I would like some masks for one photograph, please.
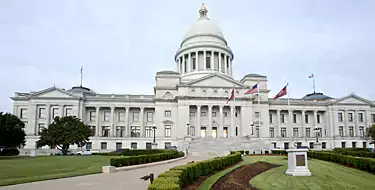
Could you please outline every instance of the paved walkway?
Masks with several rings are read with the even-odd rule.
[[[9,186],[1,187],[0,186],[0,190],[101,190],[105,189],[116,190],[146,190],[150,183],[149,181],[144,181],[139,178],[154,172],[155,178],[160,174],[168,170],[172,167],[185,164],[191,161],[197,161],[201,160],[208,159],[208,157],[201,157],[189,156],[185,159],[181,160],[171,163],[136,169],[127,171],[123,171],[110,174],[97,174],[82,176],[52,180],[43,181]]]

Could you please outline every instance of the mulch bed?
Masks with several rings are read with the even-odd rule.
[[[213,174],[209,174],[208,176],[200,176],[200,178],[192,183],[193,184],[186,185],[188,186],[183,187],[183,190],[194,190],[198,188],[207,178],[223,170],[227,169],[236,165],[242,162],[244,160],[241,160],[231,165],[226,167],[219,171],[214,172]]]
[[[255,162],[257,163],[247,165],[245,166],[241,166],[233,170],[222,177],[213,185],[212,189],[215,190],[257,190],[257,188],[248,183],[253,177],[270,169],[281,166],[282,165],[276,165],[265,162]]]

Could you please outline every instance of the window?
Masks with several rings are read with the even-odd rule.
[[[190,116],[195,116],[195,112],[190,112]]]
[[[363,137],[364,135],[364,127],[362,126],[360,126],[359,129],[360,136]]]
[[[310,137],[311,136],[310,132],[310,128],[306,128],[306,137]]]
[[[274,128],[272,126],[270,129],[270,137],[274,137]]]
[[[216,112],[212,112],[212,117],[216,117]]]
[[[150,126],[146,126],[145,129],[145,137],[153,137],[152,127]]]
[[[140,126],[131,126],[131,137],[140,137]]]
[[[322,142],[322,149],[326,149],[326,142]]]
[[[196,58],[194,56],[192,59],[192,65],[193,63],[192,67],[193,65],[193,70],[196,70]]]
[[[272,114],[269,114],[269,123],[272,123],[273,121]]]
[[[206,116],[206,112],[201,112],[201,117],[205,117]]]
[[[105,149],[103,150],[107,149],[107,142],[101,142],[101,149]]]
[[[277,143],[276,142],[272,142],[273,148],[276,149]]]
[[[255,118],[259,118],[259,112],[255,112]]]
[[[118,121],[125,121],[125,112],[118,112]]]
[[[44,123],[40,123],[39,125],[38,123],[38,135],[40,135],[40,134],[45,127],[45,124]]]
[[[300,142],[295,143],[297,144],[297,148],[300,148],[302,145],[302,143]]]
[[[53,121],[55,117],[59,115],[59,109],[57,108],[52,108],[52,119]]]
[[[342,137],[344,136],[344,133],[343,126],[339,126],[339,136]]]
[[[293,137],[298,137],[298,128],[293,128]]]
[[[90,130],[91,130],[90,136],[95,136],[96,132],[96,127],[94,126],[90,126]]]
[[[341,112],[339,112],[338,115],[338,121],[341,122],[343,121],[343,117]]]
[[[152,143],[148,142],[146,142],[146,149],[152,149]]]
[[[238,112],[235,112],[235,117],[238,117]]]
[[[40,119],[44,119],[45,117],[45,108],[39,108],[39,117]]]
[[[147,122],[153,122],[153,112],[147,112]]]
[[[190,126],[190,134],[191,136],[195,136],[195,127],[194,126]]]
[[[27,109],[21,109],[20,112],[20,118],[22,119],[27,118]]]
[[[133,112],[133,122],[139,122],[139,112]]]
[[[90,121],[95,121],[96,117],[96,112],[94,111],[90,111],[89,114]]]
[[[259,132],[259,126],[257,126],[256,129],[256,136],[259,137],[260,137],[260,132],[259,134],[260,130]],[[237,130],[237,127],[236,128]]]
[[[362,142],[362,144],[363,148],[367,148],[367,143],[366,142]]]
[[[283,123],[285,122],[284,114],[280,114],[281,120],[280,118],[282,124]]]
[[[73,115],[72,112],[72,108],[66,108],[65,112],[65,116],[72,116]]]
[[[206,69],[210,69],[211,67],[211,57],[208,57],[207,55],[206,60]]]
[[[281,128],[281,135],[282,137],[286,137],[286,128]]]
[[[224,134],[222,135],[226,138],[228,138],[228,127],[224,127],[223,130],[224,128],[223,132]]]
[[[341,142],[342,149],[343,148],[347,147],[346,146],[346,142]]]
[[[309,123],[309,119],[308,114],[305,114],[305,123]]]
[[[121,149],[122,149],[122,142],[116,142],[116,150]]]
[[[169,125],[165,125],[165,137],[170,137],[171,135],[171,126]]]
[[[353,113],[348,113],[348,118],[349,122],[353,122]]]
[[[371,119],[372,123],[375,123],[375,114],[371,114]]]
[[[356,142],[352,142],[352,148],[356,148]]]
[[[235,136],[238,136],[238,127],[236,127],[235,130]]]
[[[297,123],[297,115],[295,114],[293,114],[293,122],[296,123]]]
[[[166,110],[165,113],[165,117],[171,117],[171,111],[170,110]]]
[[[104,114],[104,121],[109,121],[110,119],[110,112],[109,111],[105,111]]]
[[[86,142],[86,150],[91,150],[92,148],[92,142]]]
[[[284,144],[284,149],[289,149],[289,144],[290,143],[286,142]]]
[[[108,137],[109,136],[110,128],[109,126],[103,126],[102,129],[102,136],[104,137]]]
[[[353,126],[349,126],[349,135],[350,137],[354,137],[354,133]]]
[[[309,147],[310,149],[314,149],[314,143],[313,142],[309,142]]]
[[[165,142],[165,149],[169,148],[171,146],[171,142]]]
[[[119,137],[124,137],[125,135],[125,126],[117,126],[116,129],[116,136]]]
[[[363,113],[358,113],[359,122],[363,122]]]
[[[318,113],[317,118],[317,123],[320,124],[320,115]]]
[[[228,117],[228,112],[223,112],[224,117]]]
[[[131,142],[131,150],[136,150],[137,148],[137,142]]]

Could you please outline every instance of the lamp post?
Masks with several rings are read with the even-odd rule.
[[[156,130],[157,128],[155,124],[154,124],[152,128],[154,133],[153,136],[153,141],[155,144],[156,140],[155,141],[156,134]]]
[[[188,121],[186,125],[187,127],[187,135],[190,135],[190,129],[189,131],[190,127],[190,123]]]

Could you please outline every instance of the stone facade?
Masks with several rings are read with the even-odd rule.
[[[367,127],[375,123],[375,103],[353,94],[337,99],[326,96],[320,93],[314,93],[300,99],[275,99],[269,98],[268,80],[266,76],[255,74],[248,74],[240,80],[232,79],[232,66],[234,55],[218,26],[207,17],[207,9],[202,5],[199,19],[192,26],[183,40],[175,56],[176,71],[161,71],[156,74],[156,84],[154,88],[154,95],[100,94],[81,86],[66,90],[55,87],[36,92],[24,93],[17,93],[11,98],[14,102],[14,114],[20,117],[26,124],[27,141],[24,150],[35,149],[36,142],[39,138],[38,133],[40,129],[49,125],[55,116],[75,115],[92,127],[92,135],[86,148],[104,151],[114,150],[120,148],[151,148],[154,134],[153,127],[157,127],[155,132],[158,149],[171,145],[176,146],[181,150],[191,149],[197,151],[204,151],[216,146],[217,151],[227,151],[240,148],[257,151],[276,148],[287,148],[297,146],[313,146],[317,133],[324,149],[330,149],[336,147],[369,147],[369,141],[362,137]],[[250,95],[244,94],[249,88],[259,82],[259,93]],[[234,87],[235,100],[226,103]],[[47,151],[50,147],[43,147],[37,151]],[[316,128],[319,133],[314,132]]]

